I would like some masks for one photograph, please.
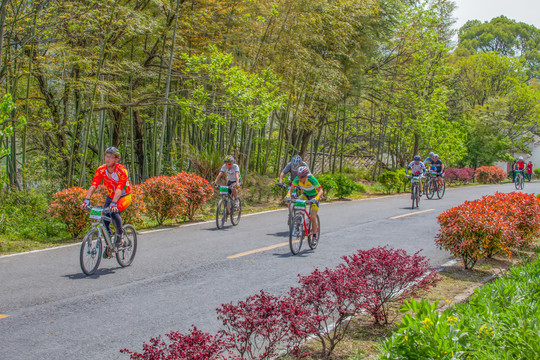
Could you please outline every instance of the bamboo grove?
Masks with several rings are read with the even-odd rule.
[[[484,25],[471,21],[459,32],[459,46],[453,50],[453,3],[448,0],[108,0],[2,0],[0,8],[0,84],[1,106],[0,151],[3,183],[21,187],[51,180],[57,187],[86,186],[107,145],[119,146],[135,184],[157,175],[189,170],[209,178],[225,154],[233,154],[245,173],[254,172],[274,176],[294,153],[309,154],[312,166],[322,153],[330,156],[326,171],[342,171],[345,155],[372,157],[385,166],[403,166],[415,153],[436,150],[451,164],[484,165],[523,148],[534,134],[538,116],[538,86],[535,77],[540,39],[537,29],[529,26],[502,50],[486,47],[475,34]],[[527,26],[504,18],[501,26]]]

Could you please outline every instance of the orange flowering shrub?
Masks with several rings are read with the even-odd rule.
[[[475,172],[475,176],[476,180],[484,184],[489,183],[498,183],[502,181],[508,177],[507,173],[503,170],[495,166],[483,166],[478,168],[477,168]]]
[[[173,219],[183,214],[184,209],[187,205],[187,199],[186,195],[187,191],[186,187],[178,182],[174,177],[166,176],[159,176],[148,179],[140,185],[146,210],[149,215],[155,218],[160,226],[167,219]]]
[[[80,187],[73,187],[59,191],[53,195],[53,199],[48,212],[55,218],[59,219],[66,224],[67,230],[72,236],[76,237],[89,227],[90,223],[88,213],[81,209],[81,206],[86,196],[88,190]],[[92,203],[98,206],[102,205],[106,196],[106,191],[104,187],[100,186],[93,195],[91,199]]]
[[[213,189],[211,184],[206,180],[200,176],[183,171],[183,172],[174,176],[174,179],[186,188],[186,197],[187,203],[182,215],[187,217],[192,221],[196,212],[202,205],[212,198],[213,194]]]
[[[494,253],[501,252],[509,256],[512,250],[530,244],[534,236],[540,233],[540,200],[533,195],[515,192],[510,194],[497,193],[492,196],[486,196],[481,199],[473,201],[468,201],[461,205],[450,209],[438,216],[438,221],[441,228],[435,240],[436,244],[463,260],[465,269],[472,268],[479,259],[490,256]]]

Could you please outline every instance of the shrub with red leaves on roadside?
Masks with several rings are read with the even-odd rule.
[[[179,332],[172,332],[166,335],[169,341],[163,340],[162,336],[151,339],[149,344],[144,343],[142,353],[133,352],[127,349],[120,350],[123,353],[129,354],[132,360],[171,360],[175,359],[190,360],[219,360],[230,359],[228,351],[226,349],[228,345],[224,339],[217,335],[212,335],[200,331],[194,326],[186,335]]]
[[[231,340],[232,347],[237,351],[242,358],[257,359],[270,359],[277,356],[278,346],[285,344],[290,351],[296,351],[302,339],[310,335],[301,333],[294,327],[293,323],[298,321],[297,316],[309,316],[309,314],[302,313],[302,309],[297,308],[297,304],[286,299],[271,295],[261,291],[260,293],[249,297],[244,301],[240,301],[236,304],[224,304],[217,309],[218,317],[224,327],[220,332],[222,336]],[[299,336],[305,337],[299,340]]]
[[[67,231],[74,237],[81,235],[84,231],[90,227],[89,213],[81,209],[81,207],[87,195],[87,189],[80,187],[73,187],[59,191],[54,194],[49,210],[49,213],[54,217],[63,221],[66,225]],[[100,186],[93,195],[91,199],[92,203],[96,206],[101,206],[103,203],[106,196],[106,189],[102,186]]]
[[[370,301],[366,303],[366,309],[374,318],[376,323],[388,324],[389,320],[389,306],[391,302],[400,301],[430,287],[434,286],[439,279],[436,270],[429,271],[429,261],[418,253],[410,255],[401,249],[393,249],[385,247],[379,247],[366,250],[359,250],[356,254],[343,257],[346,264],[340,267],[348,268],[355,277],[362,279],[366,286],[371,292]]]
[[[475,176],[476,180],[484,184],[489,183],[499,183],[508,177],[507,173],[503,170],[495,166],[484,166],[477,168],[475,172]]]
[[[455,184],[457,183],[462,184],[466,184],[474,179],[475,170],[468,168],[445,168],[445,181],[451,184]]]
[[[516,192],[507,194],[497,193],[492,196],[486,196],[481,199],[467,202],[457,207],[452,208],[438,216],[438,221],[441,227],[435,243],[463,260],[465,269],[472,268],[479,259],[490,256],[494,253],[501,252],[509,256],[512,250],[530,244],[534,236],[540,232],[540,204],[538,198],[533,195]]]
[[[213,197],[213,189],[211,184],[203,178],[195,174],[191,174],[184,171],[172,177],[181,184],[186,190],[186,206],[183,211],[182,215],[190,219],[188,220],[193,220],[196,211],[205,203]]]
[[[166,176],[159,176],[148,179],[140,185],[142,191],[144,203],[148,214],[154,218],[161,226],[166,219],[173,219],[181,215],[187,205],[186,188],[172,177]]]
[[[339,267],[335,269],[314,270],[309,276],[299,276],[299,286],[290,290],[289,295],[293,302],[302,305],[303,309],[302,313],[308,316],[298,316],[296,321],[300,329],[306,333],[312,332],[322,344],[322,357],[327,358],[331,355],[337,344],[342,341],[350,324],[349,318],[358,314],[364,309],[368,308],[370,303],[373,299],[373,291],[367,285],[366,279],[356,276],[349,267]]]

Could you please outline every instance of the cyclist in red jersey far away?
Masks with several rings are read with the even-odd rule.
[[[91,197],[102,181],[107,190],[107,197],[104,204],[104,208],[109,208],[111,214],[111,218],[115,227],[117,236],[116,243],[117,248],[123,245],[122,238],[123,234],[122,221],[120,213],[130,205],[132,200],[131,195],[131,187],[129,182],[127,169],[122,165],[118,163],[120,157],[120,153],[118,149],[114,147],[108,147],[105,153],[105,164],[99,167],[96,172],[86,197],[81,207],[86,208],[90,207],[90,201]],[[104,222],[110,234],[110,222],[106,221]]]

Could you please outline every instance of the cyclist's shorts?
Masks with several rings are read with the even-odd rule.
[[[131,205],[132,201],[132,196],[133,195],[129,194],[120,198],[117,203],[117,207],[119,211],[120,212],[121,212]],[[107,197],[103,208],[107,208],[112,202],[112,198],[108,197]]]
[[[127,208],[132,202],[132,195],[130,194],[127,195],[122,197],[118,200],[117,205],[119,212],[121,212]]]
[[[231,185],[236,183],[236,181],[228,181],[227,184],[228,187],[232,186]],[[228,189],[229,194],[232,194],[232,191],[229,187],[229,191]],[[239,183],[238,188],[241,184],[241,181],[240,184]]]
[[[299,199],[308,200],[314,199],[316,197],[314,196],[307,196],[304,194],[303,194],[299,196]],[[317,202],[311,205],[311,210],[319,211],[319,201],[317,201]]]

